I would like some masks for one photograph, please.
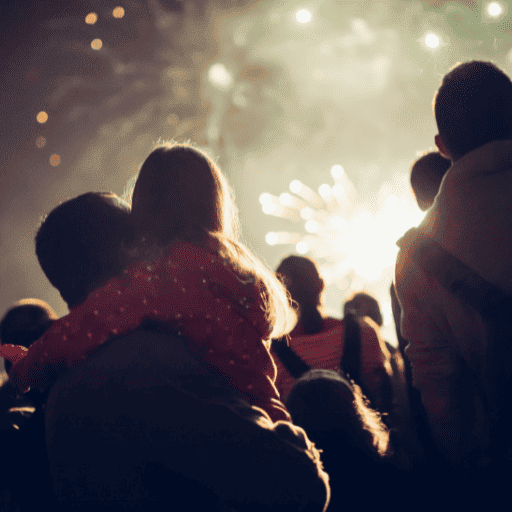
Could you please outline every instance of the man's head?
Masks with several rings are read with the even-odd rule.
[[[123,268],[120,249],[123,240],[131,237],[130,207],[113,193],[87,193],[61,204],[51,211],[40,227],[36,236],[36,253],[41,267],[49,280],[59,291],[70,309],[83,302],[89,293],[100,286],[110,278],[120,273]]]
[[[448,73],[444,76],[442,83],[434,98],[434,108],[439,134],[436,138],[436,143],[442,153],[454,162],[469,152],[492,141],[499,140],[507,140],[512,138],[512,83],[509,77],[491,62],[471,61],[462,64],[458,64]]]
[[[451,165],[451,160],[445,157],[438,151],[430,151],[420,156],[413,164],[411,168],[410,181],[418,205],[421,210],[425,211],[431,207],[438,192],[443,178],[447,171]]]

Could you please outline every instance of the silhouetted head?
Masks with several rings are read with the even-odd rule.
[[[86,193],[61,204],[51,211],[41,225],[36,236],[36,253],[41,267],[50,282],[57,288],[68,307],[73,308],[82,302],[91,292],[122,271],[124,266],[121,250],[122,241],[130,238],[132,233],[129,206],[113,193]]]
[[[0,340],[2,344],[8,344],[21,345],[27,348],[34,342],[41,337],[57,318],[56,314],[50,306],[45,302],[38,299],[23,299],[8,310],[0,321]],[[4,361],[7,372],[11,365],[8,361]]]
[[[441,85],[434,98],[434,110],[439,133],[436,142],[441,151],[454,162],[469,152],[492,141],[499,140],[507,140],[512,138],[512,83],[509,77],[491,62],[473,61],[455,65],[444,77]]]
[[[344,303],[344,315],[350,312],[357,317],[364,317],[366,316],[372,319],[378,326],[382,327],[383,323],[383,320],[378,301],[371,295],[365,292],[356,293]]]
[[[186,239],[194,241],[204,241],[206,233],[223,235],[229,238],[237,238],[238,222],[232,195],[226,180],[215,162],[203,151],[187,143],[163,143],[152,151],[141,166],[133,193],[132,204],[132,215],[137,233],[161,245],[166,245],[176,238]]]
[[[294,423],[302,427],[316,444],[320,448],[327,452],[331,447],[346,455],[350,460],[343,461],[347,468],[363,458],[377,460],[389,453],[390,445],[389,431],[382,421],[379,414],[368,406],[360,388],[347,380],[335,371],[316,369],[308,372],[298,379],[290,392],[286,404]]]
[[[321,300],[321,295],[324,288],[324,281],[320,276],[316,263],[311,259],[306,257],[291,255],[284,259],[279,265],[276,272],[286,287],[292,299],[298,305],[298,311],[299,321],[302,325],[306,334],[313,334],[321,331],[323,324],[323,319],[320,312]]]
[[[280,337],[291,329],[294,317],[288,303],[285,289],[272,272],[256,258],[239,240],[238,213],[227,181],[215,161],[203,151],[187,143],[166,142],[158,144],[141,166],[132,194],[132,215],[136,241],[140,249],[165,247],[173,241],[179,239],[216,250],[241,276],[254,278],[266,306],[266,313],[272,337]],[[140,257],[145,257],[145,250],[140,250]]]
[[[419,207],[423,212],[431,207],[438,192],[443,178],[451,165],[451,161],[445,157],[438,151],[431,151],[425,153],[415,160],[411,168],[410,180],[412,189]]]

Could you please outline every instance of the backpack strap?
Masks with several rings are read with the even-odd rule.
[[[272,345],[275,353],[279,358],[281,362],[290,374],[290,375],[296,379],[300,378],[305,373],[312,369],[309,365],[303,361],[301,357],[288,345],[287,337],[285,336],[274,341]]]

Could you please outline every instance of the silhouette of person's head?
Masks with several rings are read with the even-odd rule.
[[[451,161],[445,157],[438,151],[430,151],[425,153],[416,159],[411,168],[410,179],[412,189],[419,207],[422,211],[426,211],[431,207],[438,192],[443,178],[451,165]]]
[[[299,321],[302,325],[306,334],[313,334],[318,332],[322,329],[323,323],[322,315],[319,310],[321,303],[321,296],[324,289],[324,282],[320,275],[316,264],[312,259],[301,256],[291,255],[282,260],[277,269],[276,273],[280,278],[286,287],[292,299],[298,307],[298,311]]]
[[[205,152],[188,144],[171,142],[162,144],[152,151],[141,166],[133,192],[132,205],[132,216],[137,233],[160,245],[166,245],[176,238],[187,239],[193,241],[204,241],[207,233],[222,235],[232,239],[237,238],[238,226],[236,210],[229,186],[218,166]]]
[[[371,295],[365,292],[356,293],[344,303],[344,315],[351,313],[357,317],[364,317],[366,316],[372,319],[378,326],[382,327],[383,323],[383,320],[378,301]]]
[[[125,266],[121,254],[121,247],[123,240],[130,239],[132,232],[129,206],[113,193],[86,193],[63,203],[53,209],[40,226],[36,236],[36,253],[41,267],[50,282],[57,288],[68,307],[72,308],[83,302],[90,292],[102,285],[110,278],[120,273]]]
[[[41,337],[57,318],[56,314],[50,306],[45,302],[40,299],[22,299],[8,310],[0,321],[0,340],[2,344],[9,344],[20,345],[28,348],[34,342]],[[7,371],[10,369],[11,363],[6,360],[5,367]]]
[[[288,331],[293,319],[284,288],[272,272],[261,263],[239,240],[238,215],[231,190],[226,179],[213,159],[200,149],[186,143],[167,142],[159,144],[149,155],[141,166],[133,191],[132,200],[132,215],[137,248],[150,249],[149,258],[153,247],[163,247],[178,239],[201,246],[206,246],[218,252],[239,274],[255,279],[265,300],[267,317],[272,334],[278,337]]]
[[[434,110],[439,133],[436,137],[436,144],[442,153],[454,162],[471,151],[493,141],[512,139],[512,82],[508,76],[491,62],[471,61],[454,66],[445,76],[434,98]]]

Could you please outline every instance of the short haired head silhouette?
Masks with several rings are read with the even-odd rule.
[[[94,193],[90,192],[64,202],[51,211],[41,225],[36,236],[36,253],[41,267],[48,279],[59,291],[65,301],[71,309],[84,301],[88,294],[122,271],[123,263],[121,256],[121,247],[123,240],[130,238],[132,232],[129,206],[113,193]]]
[[[439,133],[436,137],[436,144],[442,153],[454,162],[471,151],[495,140],[507,140],[512,138],[512,82],[506,74],[491,62],[477,61],[456,64],[444,77],[442,83],[434,97],[434,110]]]
[[[444,176],[451,165],[451,160],[442,155],[439,151],[430,151],[423,154],[416,159],[411,168],[410,179],[412,189],[419,207],[423,211],[428,210],[432,205],[441,185]]]

